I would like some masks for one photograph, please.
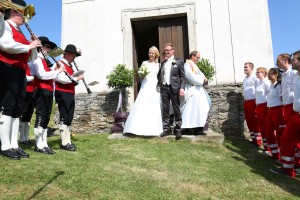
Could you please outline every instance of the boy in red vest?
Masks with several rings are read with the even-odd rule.
[[[56,81],[55,92],[55,98],[58,105],[60,116],[61,149],[71,151],[76,151],[76,147],[71,141],[71,131],[70,127],[73,119],[75,106],[75,98],[74,100],[75,92],[75,86],[74,82],[77,82],[85,77],[81,75],[75,78],[71,78],[74,72],[71,64],[76,57],[80,55],[77,51],[76,47],[72,44],[68,44],[65,49],[64,57],[59,61],[58,60],[59,65],[64,66],[66,73],[60,73]]]

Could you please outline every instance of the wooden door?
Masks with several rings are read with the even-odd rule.
[[[138,87],[139,83],[138,72],[137,74],[138,68],[137,54],[136,39],[135,41],[136,34],[134,28],[132,32],[133,34],[132,36],[133,40],[132,38],[133,52],[133,68],[135,73],[134,76],[134,100],[136,99],[138,92]]]
[[[161,20],[159,22],[159,47],[162,52],[164,48],[164,44],[168,43],[172,43],[174,46],[174,56],[178,58],[184,59],[184,60],[188,58],[189,52],[188,36],[187,21],[186,17],[182,17],[178,18],[174,18]],[[161,60],[163,60],[162,53],[161,55]]]

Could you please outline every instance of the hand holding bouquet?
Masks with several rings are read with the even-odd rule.
[[[150,72],[148,68],[144,66],[141,66],[138,71],[139,76],[142,78],[144,78],[148,73],[149,75],[149,71]]]

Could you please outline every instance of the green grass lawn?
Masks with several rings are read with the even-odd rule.
[[[256,148],[252,147],[246,140],[235,138],[226,138],[224,145],[211,142],[181,140],[154,138],[155,139],[134,138],[119,140],[107,140],[108,134],[98,135],[77,135],[72,139],[78,148],[78,152],[68,152],[59,149],[60,140],[59,136],[49,137],[49,144],[55,151],[55,155],[45,155],[33,152],[33,147],[23,148],[30,154],[30,158],[15,161],[0,157],[0,199],[296,199],[300,197],[300,185],[299,178],[294,179],[280,175],[273,174],[268,170],[277,162],[258,153]]]

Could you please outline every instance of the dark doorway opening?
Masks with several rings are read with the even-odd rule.
[[[137,73],[137,71],[143,61],[148,59],[148,51],[151,46],[156,46],[160,50],[160,54],[162,55],[163,45],[167,43],[173,43],[175,48],[175,57],[181,58],[185,60],[188,56],[189,52],[188,35],[187,19],[186,15],[182,16],[165,16],[164,18],[154,19],[145,18],[133,21],[132,20],[133,44],[133,67]],[[136,72],[134,83],[134,99],[137,95],[140,87],[140,82]],[[159,58],[162,59],[162,56]]]

